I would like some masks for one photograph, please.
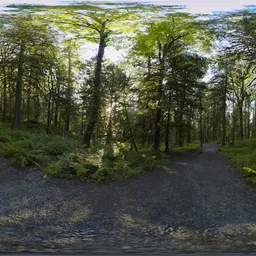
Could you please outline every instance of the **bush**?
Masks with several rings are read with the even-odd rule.
[[[238,141],[235,146],[229,146],[221,147],[220,152],[220,153],[229,158],[234,165],[239,168],[246,177],[247,181],[251,182],[256,183],[256,140],[254,139],[249,139],[251,140]]]
[[[45,155],[44,151],[40,150],[28,150],[25,148],[18,146],[22,143],[13,143],[11,144],[7,144],[2,146],[0,152],[3,156],[10,157],[14,158],[19,167],[24,167],[28,166],[35,167],[41,167],[47,163],[48,161],[49,163],[49,158]]]
[[[193,152],[200,148],[200,145],[198,144],[187,144],[182,147],[173,147],[172,146],[171,151],[176,152]]]
[[[2,125],[0,133],[0,154],[15,160],[18,166],[23,167],[32,167],[41,168],[46,174],[66,178],[85,180],[92,182],[103,182],[109,179],[127,179],[139,175],[152,168],[160,162],[164,164],[166,156],[164,153],[152,151],[151,147],[144,148],[140,146],[140,153],[130,151],[130,144],[126,143],[118,143],[113,146],[113,151],[110,156],[104,152],[104,146],[101,142],[89,150],[84,149],[82,143],[72,137],[64,137],[57,135],[49,135],[41,129],[39,130],[34,129],[30,132],[19,130],[11,130],[9,127]]]

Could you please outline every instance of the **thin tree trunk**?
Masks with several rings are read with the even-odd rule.
[[[256,102],[255,100],[254,109],[254,139],[256,136]]]
[[[248,104],[247,109],[248,107],[247,112],[248,110],[247,121],[247,139],[250,139],[250,97],[248,100]]]
[[[54,121],[54,125],[57,129],[58,125],[58,117],[59,105],[59,101],[60,87],[58,83],[57,82],[57,86],[55,96],[55,108]]]
[[[160,142],[160,130],[161,114],[162,114],[160,99],[157,104],[157,110],[155,122],[155,127],[154,144],[154,150],[157,151],[159,150]]]
[[[27,94],[27,127],[29,127],[30,121],[30,85],[29,83],[29,88]]]
[[[20,49],[19,58],[18,71],[16,89],[15,106],[14,119],[13,124],[13,128],[20,129],[21,127],[21,114],[22,96],[22,88],[23,70],[23,64],[24,60],[25,46],[21,44]]]
[[[128,126],[129,131],[131,138],[131,143],[132,147],[134,147],[137,153],[139,153],[135,139],[134,134],[133,134],[130,122],[128,113],[126,105],[126,103],[123,104],[126,118]]]
[[[94,129],[98,121],[100,108],[101,94],[101,81],[102,65],[105,47],[106,47],[105,38],[104,36],[101,36],[98,52],[97,59],[96,69],[95,73],[94,86],[93,103],[91,115],[89,119],[88,125],[84,135],[84,141],[85,145],[89,148],[90,146],[92,135],[94,131]]]
[[[146,142],[146,130],[145,132],[146,126],[145,117],[142,117],[142,147],[144,147]]]
[[[183,121],[184,109],[184,105],[185,103],[186,91],[184,87],[183,94],[183,99],[182,99],[180,111],[179,116],[179,134],[178,132],[179,136],[178,145],[181,147],[183,147],[184,143],[184,125]]]
[[[169,145],[170,125],[171,114],[170,105],[168,107],[167,118],[166,129],[165,144],[165,152],[168,153],[169,153]],[[168,104],[171,104],[172,95],[171,92],[171,88],[169,88],[169,91]]]
[[[243,124],[243,105],[241,102],[239,105],[239,110],[240,124],[240,136],[242,140],[244,139],[244,135]]]
[[[12,99],[10,91],[9,94],[9,119],[12,120]]]
[[[34,98],[35,108],[35,121],[39,122],[37,121],[39,121],[40,113],[40,105],[39,96],[38,95]]]
[[[188,118],[188,126],[187,139],[187,143],[190,144],[191,142],[191,127],[192,129],[191,121],[191,117],[189,113]]]
[[[170,126],[170,109],[168,109],[167,118],[166,129],[165,144],[165,152],[168,153],[169,153],[169,142]]]
[[[200,127],[200,145],[202,149],[203,145],[203,132],[202,117],[202,96],[200,91],[199,101],[200,99],[200,105],[199,109],[200,113],[200,121],[199,119],[200,125],[199,123]]]
[[[72,69],[71,52],[71,45],[69,45],[68,51],[68,81],[67,96],[66,94],[68,105],[67,103],[66,109],[67,107],[66,112],[65,129],[68,133],[70,129],[70,121],[71,111],[72,89]]]
[[[54,84],[52,70],[50,75],[51,79],[51,109],[50,120],[50,124],[52,123],[53,119],[54,111],[55,107],[54,94]]]
[[[160,72],[160,76],[161,76],[159,81],[158,90],[158,97],[157,106],[155,122],[155,130],[154,141],[154,145],[153,149],[156,151],[158,151],[160,146],[160,127],[161,123],[162,109],[161,105],[163,104],[161,103],[162,97],[162,85],[163,81],[162,77],[163,71],[163,67],[162,70]]]
[[[228,76],[227,72],[227,68],[226,66],[225,75],[225,79],[223,95],[223,102],[222,123],[222,131],[223,129],[222,138],[222,146],[225,146],[226,144],[226,106],[227,90]]]
[[[5,122],[7,118],[7,87],[6,72],[6,66],[4,62],[3,64],[3,122]]]
[[[50,125],[51,109],[51,93],[50,82],[50,78],[48,75],[48,89],[49,87],[48,99],[47,114],[47,126],[49,129]]]

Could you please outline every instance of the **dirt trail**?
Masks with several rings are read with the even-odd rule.
[[[110,182],[103,185],[89,184],[50,177],[44,179],[41,171],[28,171],[15,168],[6,159],[1,159],[0,168],[0,251],[74,251],[82,251],[111,252],[115,251],[136,252],[185,251],[202,250],[243,251],[256,249],[256,187],[247,183],[238,171],[230,165],[228,160],[218,154],[216,145],[204,145],[204,153],[183,153],[170,156],[170,162],[167,166],[158,167],[142,176],[125,182]]]

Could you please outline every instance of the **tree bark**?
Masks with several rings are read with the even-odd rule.
[[[54,113],[55,111],[54,116],[54,125],[57,129],[58,125],[58,117],[59,105],[59,101],[60,87],[58,81],[57,83],[57,87],[55,91],[55,109]]]
[[[236,136],[235,131],[235,125],[236,121],[235,116],[235,112],[234,101],[232,105],[233,110],[232,117],[232,142],[231,143],[233,147],[235,144],[235,134]]]
[[[50,126],[51,120],[50,121],[51,115],[51,93],[50,82],[50,78],[48,75],[48,90],[49,88],[48,99],[47,114],[47,128],[51,127]]]
[[[7,64],[3,63],[3,122],[5,122],[7,118],[7,86],[6,71],[6,65]]]
[[[256,103],[255,101],[254,108],[254,138],[256,138]]]
[[[135,139],[134,135],[132,131],[131,125],[128,113],[126,105],[126,103],[123,104],[125,113],[126,119],[128,126],[129,131],[131,138],[131,143],[133,149],[133,146],[135,150],[138,154],[139,153]]]
[[[201,91],[199,97],[200,104],[199,108],[200,114],[200,121],[199,119],[200,125],[199,123],[200,127],[200,145],[202,149],[203,145],[203,132],[202,117],[202,98]]]
[[[239,111],[240,123],[240,136],[242,140],[244,139],[244,135],[243,124],[243,105],[240,101],[239,107]]]
[[[247,112],[248,110],[247,119],[247,139],[250,139],[250,98],[248,98],[248,104],[247,109],[248,107]]]
[[[70,129],[70,122],[71,110],[72,92],[72,71],[71,50],[71,45],[69,45],[68,52],[68,81],[67,96],[66,94],[67,100],[66,112],[65,129],[68,133]]]
[[[186,96],[186,90],[184,87],[183,91],[182,100],[179,113],[179,132],[178,145],[181,147],[183,147],[184,143],[184,125],[183,120],[184,112],[184,108]]]
[[[31,81],[29,81],[29,85],[27,86],[29,86],[27,94],[27,127],[31,126],[30,125],[30,102],[31,100],[30,101],[31,96],[30,98],[31,91],[30,93],[31,89],[30,87],[31,85]]]
[[[18,67],[18,73],[17,78],[16,89],[15,106],[14,119],[12,127],[16,129],[20,129],[21,127],[21,114],[22,96],[22,88],[23,70],[23,66],[25,50],[25,46],[22,44],[20,47]]]
[[[222,146],[225,146],[226,144],[226,108],[227,92],[227,87],[228,79],[227,68],[226,66],[225,74],[225,78],[223,94],[223,102],[222,123],[222,132],[223,130],[222,137]]]
[[[102,64],[103,60],[104,52],[106,45],[105,40],[105,36],[101,36],[98,52],[97,59],[94,83],[93,106],[92,107],[91,115],[89,119],[88,125],[84,135],[84,142],[87,148],[91,147],[90,146],[92,135],[94,131],[96,125],[98,121],[100,108],[101,94],[101,82]]]
[[[165,153],[169,153],[169,142],[170,126],[170,109],[168,109],[167,118],[166,129],[165,144]]]
[[[154,145],[154,150],[157,151],[159,150],[160,142],[160,128],[161,116],[162,112],[160,100],[159,100],[157,104],[157,110],[155,122],[155,128]],[[158,94],[161,95],[162,93],[160,91],[161,89],[162,92],[162,88],[160,89],[160,85],[159,88],[159,90]]]

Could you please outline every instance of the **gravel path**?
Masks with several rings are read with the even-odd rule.
[[[154,252],[183,251],[187,252],[200,251],[250,251],[256,248],[256,185],[246,184],[244,179],[238,171],[230,165],[228,160],[216,152],[218,148],[216,145],[204,145],[203,153],[181,153],[170,156],[170,163],[165,166],[158,167],[142,176],[125,182],[110,182],[103,185],[90,184],[51,177],[44,178],[40,171],[32,171],[17,169],[4,159],[0,158],[0,251],[68,251],[109,252]]]

